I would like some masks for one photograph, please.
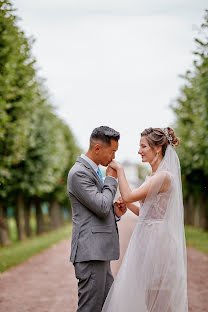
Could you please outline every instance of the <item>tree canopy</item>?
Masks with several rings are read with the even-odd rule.
[[[176,117],[176,123],[177,133],[181,139],[181,144],[179,149],[179,153],[182,169],[186,194],[190,192],[202,193],[207,192],[208,178],[208,10],[206,10],[204,22],[201,26],[200,37],[195,39],[196,44],[196,48],[195,52],[196,58],[193,64],[193,69],[187,71],[184,77],[185,83],[181,90],[181,94],[178,98],[176,103],[173,107]]]
[[[11,205],[19,217],[21,208],[25,200],[32,198],[38,198],[39,202],[54,199],[61,204],[66,204],[67,199],[66,190],[66,180],[68,172],[80,151],[70,127],[61,119],[57,116],[53,107],[50,103],[48,94],[42,79],[39,78],[35,59],[32,55],[32,50],[33,39],[27,38],[25,34],[18,26],[18,18],[10,1],[4,0],[0,2],[0,160],[0,218],[1,224],[6,224],[2,218],[7,216],[7,207]],[[18,225],[21,222],[17,220]]]

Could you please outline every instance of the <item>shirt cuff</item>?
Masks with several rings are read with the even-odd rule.
[[[115,215],[116,222],[120,221],[121,217],[118,217]]]

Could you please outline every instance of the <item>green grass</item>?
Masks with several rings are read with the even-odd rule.
[[[208,232],[205,231],[199,228],[191,226],[185,226],[185,230],[186,240],[187,246],[192,247],[207,254],[208,254]]]
[[[19,264],[25,261],[30,257],[48,248],[54,244],[62,240],[67,239],[71,236],[71,228],[72,230],[71,224],[68,224],[56,230],[49,232],[43,234],[32,238],[29,238],[24,241],[15,242],[11,245],[6,247],[0,248],[0,272],[4,272],[6,270],[11,267]]]

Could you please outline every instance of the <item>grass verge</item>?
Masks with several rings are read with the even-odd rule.
[[[208,232],[207,232],[202,229],[196,227],[190,226],[185,226],[185,230],[186,242],[188,247],[192,247],[207,254],[208,254]]]
[[[68,239],[71,235],[71,231],[72,227],[71,224],[68,224],[56,230],[49,232],[43,234],[32,238],[29,238],[24,241],[16,242],[11,245],[7,247],[0,248],[0,272],[4,272],[9,268],[13,266],[17,265],[25,261],[30,257],[48,248],[54,244],[64,239]]]

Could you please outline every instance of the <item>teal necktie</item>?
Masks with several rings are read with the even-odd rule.
[[[98,166],[97,173],[102,183],[104,184],[104,183],[103,179],[102,174],[99,167]]]

